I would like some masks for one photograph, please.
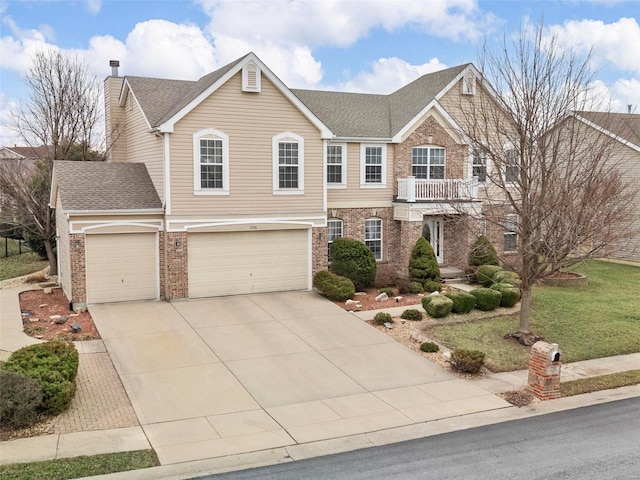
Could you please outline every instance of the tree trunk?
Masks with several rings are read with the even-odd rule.
[[[522,285],[521,292],[521,306],[519,318],[519,328],[518,333],[530,333],[530,315],[531,309],[532,287],[529,285]]]
[[[49,275],[58,275],[57,258],[56,254],[54,251],[49,240],[45,240],[45,246],[48,262],[49,260]]]

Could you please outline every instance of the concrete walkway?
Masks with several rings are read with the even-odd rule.
[[[93,306],[92,313],[141,425],[90,431],[61,433],[0,443],[0,464],[7,464],[73,456],[151,448],[151,444],[165,467],[129,473],[127,478],[177,478],[180,471],[213,472],[248,466],[319,455],[397,441],[517,417],[516,408],[492,394],[522,387],[526,382],[526,371],[492,375],[476,380],[459,380],[328,301],[308,291],[281,294],[199,300],[172,303],[154,302]],[[11,351],[36,341],[23,334],[16,290],[0,290],[0,350]],[[563,380],[639,368],[640,354],[563,365]],[[543,404],[575,404],[564,399]],[[82,355],[106,354],[98,351]],[[549,407],[535,407],[541,412]]]

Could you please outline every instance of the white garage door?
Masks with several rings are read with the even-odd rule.
[[[309,261],[308,230],[280,230],[276,231],[207,233],[189,233],[188,241],[189,296],[193,298],[228,295],[307,289]]]
[[[158,298],[158,286],[157,245],[155,233],[129,233],[125,234],[95,234],[86,236],[86,268],[87,302],[92,303],[100,303],[154,299]]]

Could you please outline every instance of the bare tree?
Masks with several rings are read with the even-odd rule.
[[[55,237],[55,219],[48,205],[53,161],[69,159],[80,160],[92,160],[102,158],[92,148],[96,141],[100,98],[100,87],[96,77],[89,74],[87,66],[77,57],[66,56],[61,51],[37,51],[32,60],[32,65],[24,78],[29,90],[28,97],[11,116],[13,127],[20,138],[29,146],[47,146],[47,154],[38,161],[37,168],[26,175],[23,169],[10,162],[4,164],[0,171],[0,189],[3,193],[3,218],[21,226],[25,232],[43,240],[51,273],[57,272],[57,263],[53,248]]]
[[[481,194],[483,198],[482,216],[496,241],[502,231],[501,261],[520,275],[522,295],[519,328],[520,333],[529,335],[532,288],[540,279],[587,259],[605,254],[614,242],[632,234],[632,216],[627,206],[637,193],[624,179],[617,163],[622,160],[613,156],[613,140],[576,121],[571,112],[595,108],[589,87],[594,79],[589,60],[565,49],[554,36],[547,36],[541,21],[535,29],[523,28],[520,37],[514,41],[504,40],[500,52],[492,53],[485,48],[480,64],[482,91],[491,91],[494,95],[474,95],[473,99],[463,98],[460,104],[463,134],[468,140],[480,169],[483,161],[488,160],[489,167]]]

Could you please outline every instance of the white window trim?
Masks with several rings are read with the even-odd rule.
[[[413,153],[414,149],[418,148],[423,149],[440,149],[444,150],[444,164],[442,165],[444,168],[444,174],[442,179],[435,179],[431,178],[425,179],[431,181],[442,181],[446,180],[447,151],[446,147],[439,145],[427,144],[425,145],[417,145],[412,147],[411,154],[411,173],[413,176],[413,166],[414,168],[413,159]],[[429,163],[425,165],[431,167],[435,165],[431,163],[431,155],[429,152]],[[428,171],[431,172],[430,168]]]
[[[329,218],[327,221],[327,247],[328,253],[329,255],[329,244],[330,246],[333,242],[334,241],[329,239],[329,223],[332,222],[339,222],[340,224],[340,233],[341,233],[340,237],[335,237],[338,238],[342,238],[344,235],[344,222],[342,219],[336,218]],[[329,256],[329,262],[330,260],[330,255],[327,256]]]
[[[475,95],[476,91],[477,78],[473,72],[467,71],[462,79],[462,95]]]
[[[193,159],[194,191],[194,195],[230,195],[229,160],[229,137],[224,132],[211,128],[200,130],[193,135]],[[212,137],[216,139],[222,140],[223,160],[223,188],[202,188],[201,183],[200,140],[206,137]]]
[[[292,132],[289,131],[278,134],[272,138],[273,175],[273,195],[299,195],[304,194],[304,141],[303,137]],[[279,143],[288,141],[298,143],[298,188],[279,188]]]
[[[478,179],[479,183],[483,184],[488,182],[489,177],[491,173],[491,164],[492,166],[491,156],[485,152],[485,157],[486,165],[485,163],[486,175],[486,179],[484,182]],[[478,150],[472,147],[471,149],[470,147],[469,164],[468,171],[469,179],[473,179],[473,170],[474,150]]]
[[[369,248],[366,242],[369,241],[377,241],[379,240],[380,244],[380,258],[376,258],[376,261],[382,261],[384,257],[383,240],[384,235],[383,228],[383,223],[381,218],[377,217],[370,217],[365,219],[364,228],[365,226],[365,236],[364,234],[365,245]],[[370,220],[375,220],[379,222],[380,226],[380,235],[379,239],[372,239],[367,239],[366,232],[366,225],[367,221],[372,221]]]
[[[347,143],[328,143],[325,152],[325,174],[327,178],[327,189],[342,189],[347,188]],[[341,182],[337,183],[332,183],[328,181],[328,146],[338,146],[342,148],[342,175]]]
[[[387,144],[376,144],[368,143],[366,144],[361,144],[360,151],[360,188],[386,188],[387,176]],[[366,174],[365,176],[366,168],[366,147],[381,147],[382,164],[381,173],[381,183],[365,183]]]
[[[512,254],[518,252],[518,230],[519,216],[513,213],[505,214],[503,238],[503,252],[507,254]],[[511,234],[515,236],[515,248],[512,250],[504,250],[504,236],[507,234]],[[515,229],[507,229],[511,226],[515,226]]]

